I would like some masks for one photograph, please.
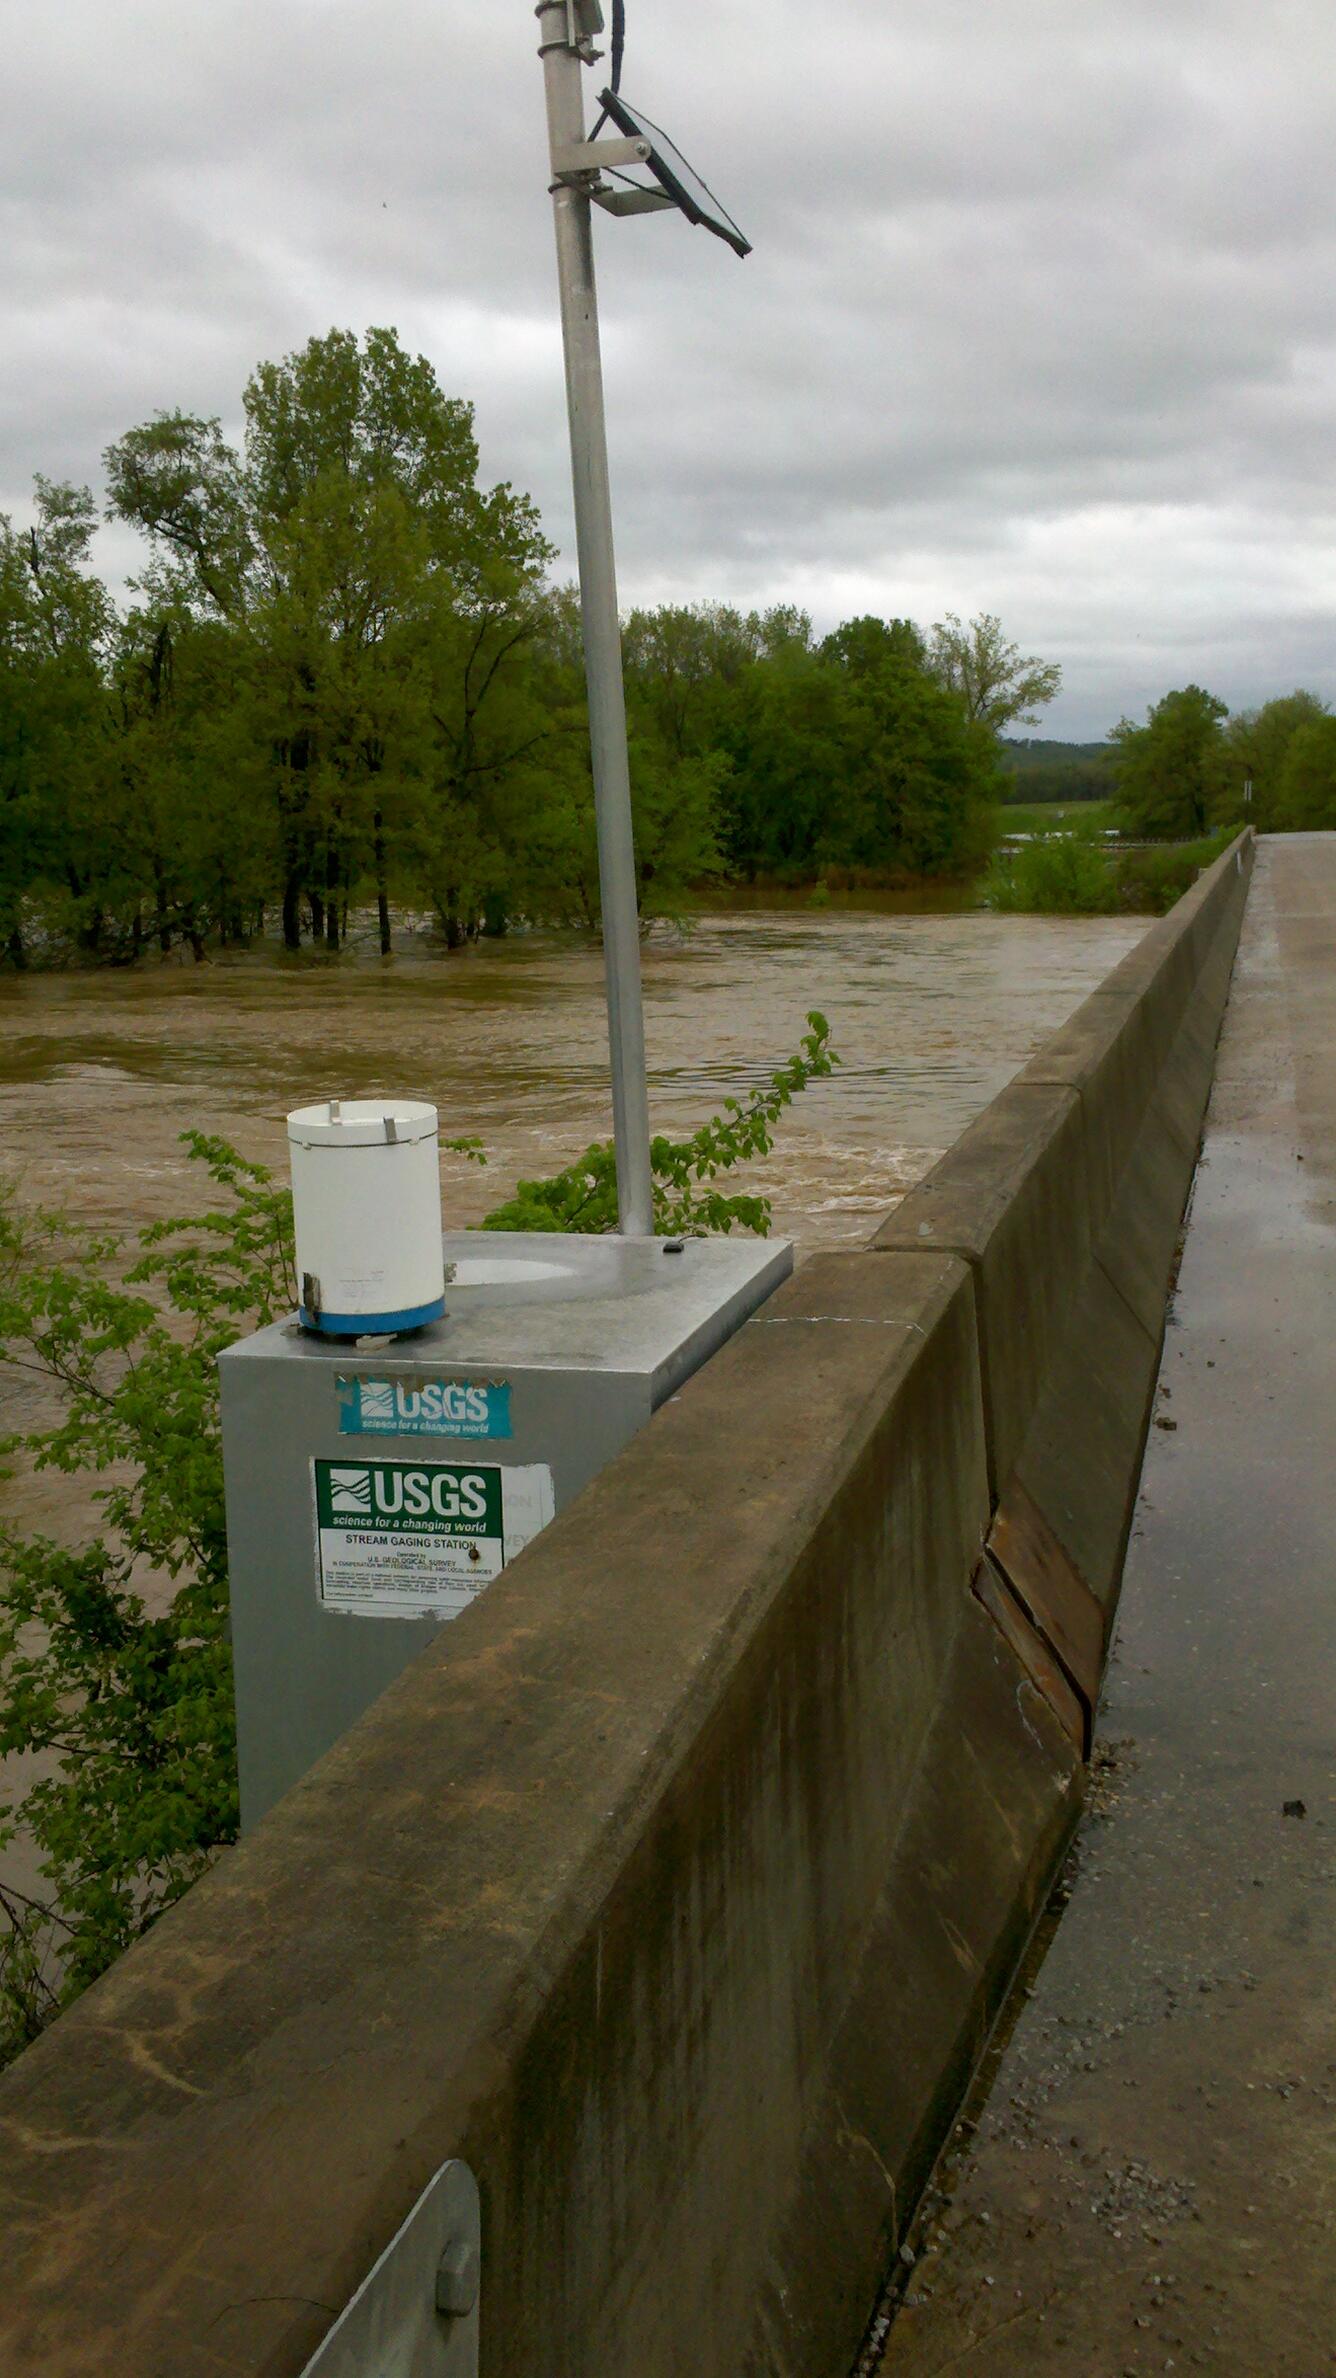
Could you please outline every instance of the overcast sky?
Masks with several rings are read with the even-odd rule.
[[[748,262],[671,215],[599,224],[599,256],[623,599],[799,601],[824,629],[847,615],[995,611],[1025,648],[1062,662],[1066,685],[1040,732],[1090,736],[1191,678],[1240,707],[1302,683],[1336,701],[1336,138],[1336,11],[1324,0],[890,0],[629,0],[624,92],[668,128],[755,242]],[[569,554],[567,460],[535,18],[521,0],[0,0],[6,66],[2,507],[23,518],[34,471],[98,483],[104,445],[161,406],[221,414],[235,428],[248,370],[331,327],[391,323],[476,410],[485,474],[527,487]],[[133,566],[133,540],[107,530],[100,558],[112,577]]]

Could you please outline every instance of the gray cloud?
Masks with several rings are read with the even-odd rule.
[[[1336,36],[1325,0],[1281,0],[1264,15],[1226,0],[1085,0],[1078,11],[1049,0],[944,0],[911,18],[880,0],[630,1],[626,86],[700,164],[757,244],[747,264],[670,217],[600,226],[600,256],[623,589],[628,599],[800,600],[826,625],[854,608],[918,615],[995,608],[1023,644],[1063,661],[1067,682],[1049,731],[1096,732],[1191,675],[1240,704],[1303,681],[1335,699],[1333,502]],[[157,407],[179,404],[236,421],[247,371],[331,325],[390,321],[476,406],[485,470],[530,488],[567,553],[571,537],[538,63],[528,0],[226,0],[184,11],[177,0],[51,0],[11,53],[7,193],[0,205],[6,321],[3,504],[21,514],[33,470],[95,480],[104,444]],[[109,529],[102,560],[116,574],[134,566],[132,540]]]

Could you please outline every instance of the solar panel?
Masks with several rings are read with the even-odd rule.
[[[663,199],[675,206],[693,224],[706,229],[729,245],[741,259],[751,253],[751,245],[691,165],[656,124],[611,89],[601,93],[602,121],[611,121],[627,137],[647,141],[651,150],[645,166]],[[631,189],[645,188],[630,175],[618,172],[616,178],[625,181]]]

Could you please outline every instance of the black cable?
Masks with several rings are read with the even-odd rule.
[[[611,88],[614,94],[619,92],[625,39],[625,0],[612,0],[611,63]]]

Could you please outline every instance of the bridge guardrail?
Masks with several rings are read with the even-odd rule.
[[[1008,1985],[1079,1806],[1082,1747],[1108,1639],[1173,1260],[1252,856],[1245,834],[985,1113],[862,1253],[814,1258],[217,1869],[0,2080],[0,2198],[8,2237],[0,2367],[76,2378],[297,2378],[442,2162],[465,2160],[482,2191],[482,2378],[840,2378]]]

